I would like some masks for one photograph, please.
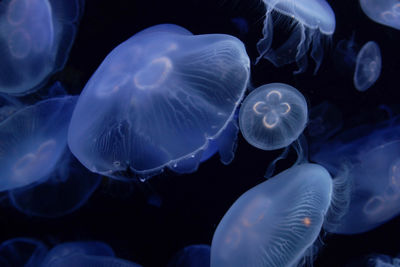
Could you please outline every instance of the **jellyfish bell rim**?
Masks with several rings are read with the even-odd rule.
[[[243,131],[243,126],[242,128],[244,117],[243,119],[243,114],[244,110],[242,107],[246,105],[246,103],[252,101],[251,96],[258,94],[262,91],[266,91],[272,89],[276,87],[280,87],[292,92],[295,93],[296,98],[300,99],[306,107],[308,106],[306,100],[302,94],[294,87],[288,84],[277,82],[273,82],[275,83],[270,83],[262,85],[258,87],[249,93],[241,104],[239,111],[239,128],[245,140],[251,145],[257,148],[265,151],[269,151],[281,149],[286,147],[292,144],[299,137],[293,138],[288,138],[289,141],[286,141],[285,144],[271,145],[267,146],[260,142],[255,142],[253,137],[251,139],[247,131]],[[303,129],[304,130],[307,124],[308,116],[308,108],[305,111],[305,119],[306,117],[305,123]]]

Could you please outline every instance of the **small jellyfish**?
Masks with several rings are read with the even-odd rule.
[[[357,56],[356,60],[356,64],[353,83],[357,90],[361,91],[365,91],[374,84],[379,77],[381,72],[382,62],[380,49],[377,43],[373,42],[374,41],[369,41],[363,46]]]
[[[110,267],[114,266],[125,267],[141,267],[141,265],[122,259],[115,257],[115,254],[111,247],[104,243],[95,241],[84,241],[80,242],[70,242],[59,244],[49,251],[40,266],[43,267],[59,267],[82,266],[93,266]]]
[[[210,258],[211,248],[209,245],[205,245],[191,245],[184,248],[177,253],[168,263],[167,267],[210,267]]]
[[[365,14],[372,20],[378,23],[400,30],[400,4],[398,0],[360,0],[360,5]]]
[[[332,180],[327,170],[317,164],[300,164],[285,171],[256,186],[245,193],[234,203],[221,220],[214,234],[211,247],[211,267],[295,266],[314,248],[313,244],[317,240],[327,211],[330,204],[332,191]]]
[[[0,48],[2,56],[0,60],[0,92],[16,95],[23,95],[39,88],[52,73],[62,68],[65,63],[75,35],[76,27],[82,8],[82,0],[6,0],[0,2]]]
[[[307,66],[307,57],[308,51],[311,46],[311,56],[316,63],[315,72],[317,72],[322,62],[324,50],[323,45],[324,39],[329,38],[334,34],[336,24],[334,12],[325,0],[263,0],[266,6],[266,13],[263,31],[263,37],[257,44],[258,51],[260,55],[257,60],[258,61],[263,57],[268,60],[277,67],[296,62],[299,69],[293,73],[297,74],[304,72]],[[276,49],[272,48],[274,20],[282,15],[290,18],[295,24],[292,30],[291,35],[287,41]]]
[[[66,148],[68,126],[77,97],[69,96],[49,99],[39,102],[34,105],[22,108],[0,123],[0,191],[3,191],[25,186],[37,181],[45,179],[53,171]]]
[[[374,229],[400,213],[400,137],[398,133],[400,128],[399,118],[394,118],[380,125],[362,126],[349,130],[329,141],[320,145],[319,151],[312,153],[311,159],[329,170],[334,178],[342,176],[347,177],[347,192],[340,197],[345,205],[337,210],[343,209],[342,215],[334,223],[327,221],[323,226],[328,232],[344,234],[352,234],[365,232]],[[333,197],[338,199],[337,195]]]
[[[353,84],[358,91],[365,91],[375,83],[380,76],[382,65],[381,53],[378,44],[373,41],[367,42],[360,50],[354,40],[354,36],[349,40],[343,40],[339,41],[336,47],[334,60],[336,67],[336,69],[344,75],[351,73],[353,74]]]
[[[40,241],[34,239],[28,238],[15,238],[7,240],[0,244],[0,266],[16,266],[33,267],[42,266],[40,265],[46,256],[48,250],[45,244]]]
[[[247,142],[256,147],[265,150],[272,150],[282,148],[289,145],[298,138],[303,131],[306,125],[308,117],[307,104],[302,94],[294,88],[286,84],[278,83],[271,83],[260,87],[250,93],[244,101],[240,109],[239,118],[240,129]]]
[[[243,97],[249,78],[250,71],[249,62],[243,43],[233,36],[221,34],[199,35],[195,36],[185,29],[176,25],[158,25],[138,33],[114,49],[105,59],[83,89],[72,117],[68,135],[68,143],[72,152],[82,164],[92,171],[115,178],[124,178],[133,174],[145,179],[160,172],[166,167],[178,173],[194,172],[201,161],[218,149],[223,162],[228,163],[232,160],[237,128],[232,122],[236,109]],[[208,155],[203,159],[203,152]]]

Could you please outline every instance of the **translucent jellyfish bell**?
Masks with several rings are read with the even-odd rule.
[[[365,91],[374,84],[379,77],[381,72],[382,62],[380,49],[378,45],[374,41],[369,41],[363,46],[357,56],[356,60],[356,64],[354,76],[354,85],[358,91]]]
[[[303,131],[307,123],[308,115],[307,104],[302,94],[295,88],[286,84],[278,83],[271,83],[260,87],[250,93],[244,101],[240,109],[239,118],[239,125],[242,133],[247,142],[256,147],[265,150],[272,150],[286,147],[296,140]]]
[[[372,20],[378,23],[400,30],[400,4],[398,0],[360,0],[360,5],[365,14]]]
[[[334,33],[336,24],[334,12],[325,0],[263,0],[266,6],[267,11],[263,31],[263,37],[257,44],[259,55],[257,61],[263,57],[278,67],[295,62],[297,62],[299,69],[294,73],[299,73],[304,72],[307,66],[307,57],[308,51],[311,47],[311,56],[316,64],[315,73],[319,68],[323,58],[323,39],[330,36]],[[272,16],[274,12],[289,17],[296,24],[289,39],[282,45],[275,49],[271,48],[273,37],[274,18]]]
[[[245,193],[234,203],[221,220],[214,234],[211,247],[211,267],[235,267],[276,266],[296,266],[316,240],[323,224],[325,214],[330,204],[332,191],[332,182],[329,173],[321,166],[314,164],[302,164],[291,168],[256,186]]]
[[[46,245],[40,241],[34,239],[28,238],[15,238],[7,240],[0,244],[0,266],[14,266],[35,267],[40,266],[48,251]]]
[[[82,9],[82,0],[5,0],[0,2],[0,50],[2,56],[0,60],[0,92],[4,92],[10,94],[21,95],[26,94],[40,87],[40,86],[50,74],[62,68],[66,61],[72,43],[75,35],[75,27]]]
[[[0,123],[0,191],[9,190],[28,185],[34,182],[48,178],[47,176],[53,171],[66,148],[66,141],[68,127],[73,109],[76,103],[77,97],[69,96],[54,98],[42,101],[34,105],[22,108]]]
[[[346,176],[349,181],[348,193],[342,196],[342,201],[349,203],[343,209],[343,215],[334,223],[325,223],[324,228],[330,232],[344,234],[352,234],[365,232],[375,228],[389,220],[400,213],[400,136],[398,132],[400,128],[399,117],[380,125],[362,126],[345,132],[329,142],[321,144],[318,152],[311,155],[311,159],[325,167],[335,176]]]
[[[68,143],[73,154],[91,171],[114,177],[120,177],[132,171],[145,178],[151,176],[167,167],[179,173],[194,172],[202,158],[202,153],[216,148],[209,146],[210,140],[215,141],[223,161],[230,162],[237,129],[230,124],[234,117],[234,113],[244,94],[249,77],[249,60],[243,44],[237,38],[227,35],[219,34],[201,35],[195,36],[185,29],[175,25],[158,25],[145,30],[135,35],[117,47],[108,55],[89,81],[82,92],[72,117],[68,137]]]

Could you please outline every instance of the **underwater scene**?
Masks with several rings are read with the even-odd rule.
[[[92,266],[171,267],[400,266],[400,52],[400,0],[147,0],[0,0],[0,267],[81,267]]]

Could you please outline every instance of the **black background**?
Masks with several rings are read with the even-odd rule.
[[[201,165],[196,173],[185,175],[177,175],[167,171],[143,184],[114,182],[104,178],[100,187],[83,207],[72,214],[56,219],[44,219],[24,216],[4,203],[0,208],[0,241],[20,236],[36,238],[51,246],[61,242],[79,240],[97,240],[106,242],[113,247],[119,257],[133,261],[145,266],[165,266],[170,258],[180,249],[191,244],[210,244],[216,227],[224,214],[237,198],[247,190],[265,180],[263,176],[269,162],[278,155],[280,151],[261,151],[249,145],[239,133],[236,155],[232,163],[225,167],[216,155]],[[265,60],[252,67],[251,84],[256,87],[271,82],[288,83],[302,92],[311,108],[326,100],[338,106],[344,115],[344,130],[365,123],[373,124],[387,118],[385,113],[379,112],[379,106],[384,104],[398,111],[399,99],[400,55],[398,51],[400,42],[400,31],[373,22],[364,15],[357,1],[341,0],[331,1],[330,4],[336,15],[336,31],[326,52],[323,64],[319,72],[314,77],[312,61],[306,73],[294,76],[292,72],[297,67],[292,65],[278,69]],[[234,35],[243,41],[253,63],[257,55],[256,43],[260,39],[265,8],[258,0],[174,0],[170,1],[134,0],[86,0],[85,9],[69,59],[64,70],[54,75],[53,80],[60,80],[71,94],[79,94],[87,81],[108,53],[119,44],[143,29],[161,23],[177,24],[196,34],[222,33]],[[349,236],[327,235],[314,266],[337,266],[352,265],[351,261],[371,253],[382,253],[394,256],[400,252],[400,218],[396,218],[376,229],[364,234]],[[381,48],[383,64],[381,76],[375,85],[363,93],[356,91],[352,84],[351,75],[345,76],[339,74],[334,64],[333,49],[339,40],[350,38],[355,33],[355,42],[361,45],[370,40],[376,41]],[[231,20],[238,17],[246,19],[250,28],[247,34],[242,34]],[[160,207],[148,204],[149,196],[157,194],[162,201]],[[294,159],[294,155],[278,165],[280,171],[289,167]],[[282,30],[282,36],[288,35]]]

